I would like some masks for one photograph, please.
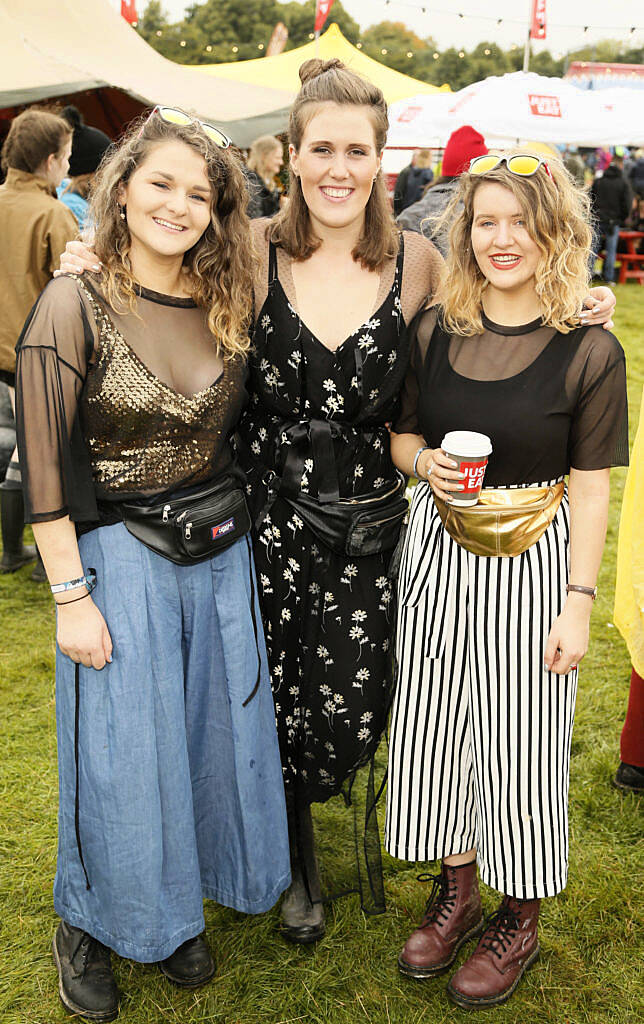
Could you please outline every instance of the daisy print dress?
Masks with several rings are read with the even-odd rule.
[[[299,802],[322,802],[338,792],[360,766],[371,760],[385,724],[393,680],[392,646],[393,588],[387,572],[392,551],[353,558],[330,551],[310,530],[296,509],[299,491],[323,501],[384,493],[396,484],[396,472],[390,459],[387,423],[394,418],[408,354],[409,333],[402,314],[400,294],[403,259],[402,241],[391,288],[375,313],[334,351],[329,349],[306,327],[287,297],[277,272],[277,250],[269,247],[268,294],[255,322],[249,386],[251,401],[240,425],[240,458],[248,477],[248,491],[255,522],[254,547],[286,790],[296,788]]]

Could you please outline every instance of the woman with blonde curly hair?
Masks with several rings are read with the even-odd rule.
[[[589,621],[606,530],[610,467],[628,461],[624,354],[615,336],[595,326],[580,325],[578,311],[587,292],[588,200],[557,161],[547,162],[531,153],[475,157],[446,215],[453,219],[441,300],[420,319],[392,443],[393,463],[421,480],[415,490],[399,582],[398,679],[392,717],[386,844],[390,854],[410,861],[443,859],[420,926],[408,939],[398,959],[401,972],[421,980],[447,971],[468,939],[482,932],[477,948],[447,984],[450,998],[465,1009],[505,1002],[538,954],[537,922],[541,898],[555,895],[565,886],[567,873],[567,793],[577,671],[588,645]],[[483,433],[492,441],[482,501],[474,510],[454,506],[464,476],[443,449],[443,436],[453,430]],[[477,860],[482,881],[504,894],[499,909],[484,922],[476,873]],[[487,505],[499,510],[486,520],[480,515]]]
[[[118,994],[110,964],[110,951],[143,962],[156,962],[173,983],[193,989],[213,976],[214,964],[203,937],[203,896],[251,914],[267,910],[290,883],[288,840],[279,753],[248,531],[250,523],[230,443],[244,401],[253,264],[244,173],[218,129],[162,107],[134,127],[99,170],[90,211],[103,272],[84,278],[61,276],[47,286],[22,332],[17,364],[19,445],[24,468],[26,506],[57,603],[57,717],[60,793],[58,866],[53,901],[61,919],[52,946],[65,1008],[93,1022],[113,1020],[118,1012]]]
[[[283,165],[283,144],[274,136],[265,134],[252,142],[247,162],[247,177],[249,181],[251,196],[248,211],[250,218],[271,217],[279,211],[281,194],[277,184],[277,176]]]

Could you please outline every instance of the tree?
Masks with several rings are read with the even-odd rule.
[[[469,73],[467,54],[459,58],[459,54],[465,51],[458,51],[454,48],[449,48],[441,53],[435,62],[436,66],[434,84],[443,83],[448,83],[453,91],[457,91],[477,80]]]
[[[292,2],[276,4],[280,10],[279,19],[283,21],[288,29],[289,35],[287,49],[296,48],[309,42],[314,26],[316,5],[314,0],[308,0],[303,4]],[[332,23],[336,23],[345,37],[354,44],[360,39],[360,27],[344,8],[340,0],[335,0],[323,31]]]
[[[363,50],[372,58],[400,72],[416,77],[419,68],[424,66],[423,58],[434,46],[433,40],[423,40],[400,22],[383,21],[367,29],[362,35]]]
[[[561,77],[564,73],[564,59],[555,59],[549,51],[543,51],[530,58],[529,70],[542,75],[552,77]]]
[[[207,0],[189,7],[183,24],[186,31],[192,30],[197,47],[183,58],[193,63],[204,63],[251,59],[260,57],[268,43],[276,23],[280,20],[279,4],[270,0]]]
[[[171,56],[178,46],[179,38],[175,26],[171,25],[161,3],[157,0],[150,0],[143,15],[138,20],[136,30],[143,38],[147,42],[166,58],[177,59]]]

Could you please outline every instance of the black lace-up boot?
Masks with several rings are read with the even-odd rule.
[[[476,860],[460,866],[443,864],[439,875],[419,876],[421,880],[431,880],[433,885],[420,926],[409,937],[398,959],[399,968],[402,973],[418,979],[430,978],[446,970],[453,962],[463,944],[479,932],[483,924],[483,918],[476,871]]]
[[[503,900],[499,909],[488,919],[485,930],[473,954],[454,975],[447,986],[447,993],[457,1005],[469,1009],[491,1006],[505,1002],[512,995],[525,971],[535,962],[539,954],[539,946],[537,934],[540,900],[522,900],[507,896]]]
[[[101,1023],[115,1020],[119,1011],[119,994],[111,967],[109,949],[86,932],[61,921],[55,934],[53,942],[53,958],[59,974],[59,990],[60,998],[66,1010],[84,1020]]]

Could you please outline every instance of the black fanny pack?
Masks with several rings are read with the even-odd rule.
[[[207,560],[230,546],[250,531],[251,521],[244,493],[236,479],[227,476],[203,491],[152,506],[119,503],[118,511],[128,531],[147,547],[178,565],[188,565]]]
[[[323,503],[301,491],[296,498],[284,497],[320,541],[334,552],[356,557],[384,552],[393,549],[398,542],[401,527],[409,506],[405,494],[407,481],[399,474],[396,485],[382,495],[344,499]]]

